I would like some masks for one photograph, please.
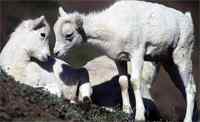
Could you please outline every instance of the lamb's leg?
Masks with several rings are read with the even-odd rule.
[[[82,69],[78,69],[79,81],[80,82],[79,85],[80,83],[79,88],[79,100],[85,103],[89,103],[91,102],[92,88],[92,87],[89,81],[89,76],[88,71],[84,68],[80,68]]]
[[[143,66],[144,58],[144,48],[142,48],[140,49],[134,50],[134,53],[132,54],[131,55],[132,74],[131,75],[131,84],[132,84],[135,96],[136,105],[136,109],[135,120],[142,121],[146,120],[145,119],[145,115],[144,117],[145,111],[145,109],[141,93],[141,75]]]
[[[119,82],[121,90],[122,100],[122,102],[123,106],[122,104],[123,111],[129,114],[133,113],[133,111],[131,107],[129,96],[128,91],[128,78],[127,74],[128,76],[127,66],[127,62],[125,61],[115,61],[119,74]]]
[[[86,82],[88,83],[81,84],[79,88],[79,97],[80,101],[81,101],[85,103],[90,103],[91,101],[92,88],[90,82]]]
[[[186,101],[187,105],[185,119],[184,117],[184,122],[192,122],[192,118],[194,106],[194,101],[196,89],[196,87],[195,83],[193,79],[192,70],[192,61],[190,59],[186,59],[186,58],[181,60],[181,62],[179,62],[180,60],[176,62],[176,58],[175,57],[175,62],[178,67],[179,73],[183,82],[183,83],[185,87],[186,97]],[[191,66],[186,66],[189,65]]]
[[[184,122],[192,122],[192,118],[194,106],[194,101],[196,89],[196,87],[195,83],[193,79],[192,70],[192,55],[194,39],[193,31],[193,27],[191,15],[188,12],[187,14],[186,12],[184,20],[183,18],[180,24],[181,24],[180,33],[180,37],[177,45],[173,52],[173,59],[174,63],[178,66],[178,70],[184,85],[185,86],[186,98],[187,105],[185,119],[184,117]]]
[[[141,91],[142,97],[149,100],[154,101],[152,97],[151,98],[150,90],[152,83],[156,78],[157,75],[159,70],[159,65],[158,63],[150,62],[145,61],[143,66],[142,75]]]

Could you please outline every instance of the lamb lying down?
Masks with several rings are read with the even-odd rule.
[[[33,20],[29,19],[22,22],[11,35],[9,40],[3,49],[0,55],[0,65],[7,74],[13,77],[15,80],[33,87],[42,87],[49,92],[58,96],[63,96],[67,99],[71,100],[72,102],[77,99],[77,91],[79,91],[79,99],[81,101],[85,100],[89,100],[92,93],[92,90],[89,82],[89,78],[87,70],[83,69],[74,69],[64,62],[58,59],[51,57],[50,56],[49,43],[48,45],[49,40],[48,37],[50,32],[50,28],[44,16],[39,17]],[[79,86],[79,90],[78,89]]]

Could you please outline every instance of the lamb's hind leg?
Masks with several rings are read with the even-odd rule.
[[[192,122],[192,118],[194,106],[194,101],[196,89],[195,81],[194,83],[192,72],[192,61],[189,59],[182,59],[182,61],[178,63],[175,64],[179,67],[178,68],[180,75],[185,87],[186,97],[186,101],[187,105],[185,119],[184,117],[184,122]],[[187,67],[187,65],[191,65],[191,66]]]
[[[174,51],[173,52],[173,59],[174,63],[178,66],[179,73],[184,84],[186,93],[186,100],[187,104],[186,113],[184,120],[184,122],[192,122],[192,118],[194,106],[194,101],[196,89],[196,87],[195,83],[193,79],[192,70],[192,55],[194,39],[193,31],[193,27],[191,15],[189,13],[185,13],[185,18],[181,20],[180,37],[178,43]]]
[[[195,83],[193,79],[192,70],[192,62],[191,57],[192,53],[193,41],[193,35],[190,34],[193,34],[189,32],[187,33],[183,33],[183,34],[179,41],[178,45],[175,49],[173,53],[173,59],[174,63],[178,66],[178,70],[184,85],[186,94],[186,101],[187,105],[185,119],[184,117],[184,122],[192,122],[192,118],[194,106],[194,101],[196,89],[196,87]],[[186,30],[185,32],[187,32]]]
[[[131,107],[129,96],[128,91],[128,78],[127,74],[128,76],[127,66],[127,62],[125,61],[115,61],[119,74],[119,84],[121,89],[122,101],[123,106],[122,104],[123,111],[129,114],[133,113],[133,111]]]

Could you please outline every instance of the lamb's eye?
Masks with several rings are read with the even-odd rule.
[[[69,34],[66,34],[65,36],[65,40],[72,41],[73,37],[73,32]]]
[[[73,32],[69,34],[67,34],[66,33],[65,38],[71,38],[73,36]]]
[[[42,36],[40,37],[44,37],[43,38],[47,35],[44,33],[39,34]]]

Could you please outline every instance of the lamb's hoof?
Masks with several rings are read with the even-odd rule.
[[[192,122],[192,120],[190,119],[186,119],[188,118],[184,119],[184,122]]]
[[[144,112],[139,112],[137,113],[136,111],[135,120],[137,122],[145,122],[145,117],[143,113]]]
[[[139,118],[135,118],[135,122],[145,122],[145,118],[141,117]]]
[[[128,114],[132,114],[133,112],[133,111],[130,105],[123,105],[123,112],[127,113]]]
[[[134,122],[134,113],[129,113],[128,116],[128,122]]]
[[[82,103],[81,102],[81,107],[82,109],[87,111],[88,110],[91,108],[92,101],[91,100],[89,97],[84,97]]]
[[[84,105],[85,104],[89,104],[89,106],[92,102],[90,98],[88,97],[84,97],[83,100]]]

